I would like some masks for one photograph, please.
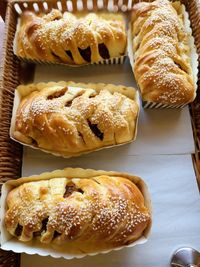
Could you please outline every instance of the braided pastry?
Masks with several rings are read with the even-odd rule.
[[[14,48],[16,55],[23,58],[53,62],[61,62],[80,65],[81,64],[97,62],[102,60],[120,56],[125,54],[126,46],[126,41],[125,22],[123,16],[119,14],[100,13],[99,15],[93,13],[85,14],[73,14],[68,12],[62,13],[58,10],[53,9],[49,14],[35,14],[29,10],[22,13],[17,29]]]
[[[139,106],[136,100],[137,94],[133,88],[126,88],[122,86],[118,86],[101,84],[78,84],[71,82],[58,82],[60,83],[34,84],[24,86],[22,85],[18,87],[21,99],[16,115],[12,137],[17,140],[25,144],[32,145],[38,148],[67,157],[74,156],[100,148],[128,142],[134,139],[136,129]]]
[[[120,173],[88,170],[76,169],[64,169],[66,170],[47,173],[33,177],[30,182],[30,178],[23,178],[23,183],[10,191],[7,197],[7,209],[5,217],[5,225],[8,232],[16,237],[21,241],[26,242],[37,238],[40,242],[48,244],[54,243],[55,245],[69,247],[80,252],[92,252],[127,245],[140,238],[150,226],[151,220],[147,201],[141,191],[142,183],[140,178]],[[75,170],[76,175],[69,175],[70,170]]]
[[[140,88],[143,100],[153,102],[172,105],[185,104],[193,101],[196,95],[195,85],[191,63],[191,50],[189,44],[191,34],[186,32],[185,27],[184,6],[179,2],[171,2],[167,0],[156,0],[156,1],[149,3],[142,2],[135,5],[134,6],[132,14],[132,28],[134,61],[134,73],[138,84]]]

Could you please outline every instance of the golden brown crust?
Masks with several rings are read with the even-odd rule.
[[[117,247],[129,244],[140,238],[151,222],[150,212],[144,203],[144,196],[137,185],[127,177],[120,177],[120,172],[118,176],[105,174],[83,178],[79,177],[53,178],[45,180],[26,182],[17,187],[10,192],[7,197],[7,203],[8,209],[5,216],[5,225],[9,233],[15,236],[22,241],[29,241],[35,238],[39,239],[41,243],[54,243],[58,245],[77,243],[82,250],[87,250],[87,244],[93,243],[93,251],[98,251],[99,248],[104,249]]]
[[[177,104],[185,104],[193,101],[195,97],[195,87],[191,65],[189,41],[190,36],[184,29],[185,27],[184,22],[183,7],[180,2],[171,3],[167,0],[158,0],[151,3],[142,2],[135,5],[132,14],[132,30],[134,58],[134,73],[140,88],[143,100],[153,102],[176,105]]]
[[[84,84],[68,83],[51,83],[43,84],[41,88],[39,84],[18,87],[22,93],[30,89],[30,93],[22,97],[17,111],[13,135],[14,138],[25,144],[32,145],[41,149],[64,156],[74,156],[84,152],[91,151],[104,147],[128,142],[134,139],[136,130],[139,107],[135,97],[129,98],[123,92],[129,91],[134,95],[134,89],[111,85],[97,84],[89,84],[88,87]],[[118,94],[117,89],[122,92]]]
[[[16,34],[15,42],[16,46],[16,55],[23,58],[53,62],[62,62],[70,64],[77,64],[77,65],[96,62],[115,57],[119,57],[125,54],[127,39],[126,41],[125,22],[123,16],[114,14],[103,13],[97,14],[93,13],[85,14],[73,14],[69,12],[62,13],[58,10],[53,9],[49,14],[35,14],[29,11],[22,13]]]

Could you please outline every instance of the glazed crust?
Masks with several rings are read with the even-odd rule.
[[[60,62],[79,65],[88,63],[92,63],[115,57],[119,57],[125,54],[127,41],[125,27],[125,22],[123,16],[119,14],[100,13],[98,14],[93,13],[85,14],[73,14],[69,12],[62,13],[58,10],[53,9],[49,14],[35,14],[30,11],[23,12],[20,18],[17,29],[15,40],[15,46],[14,51],[17,56],[24,58],[51,62],[56,63]]]
[[[5,217],[5,226],[9,233],[24,242],[36,239],[43,243],[50,244],[64,245],[70,242],[70,246],[76,243],[83,252],[90,248],[90,252],[101,249],[112,248],[127,245],[133,242],[143,235],[143,231],[150,225],[151,221],[150,210],[145,206],[144,197],[138,186],[130,178],[118,175],[103,174],[86,178],[79,178],[79,176],[66,178],[53,178],[45,180],[26,182],[11,190],[7,197],[7,211]],[[87,244],[93,244],[92,248]]]
[[[158,0],[151,3],[142,2],[135,5],[134,6],[132,14],[132,34],[133,40],[134,64],[134,73],[138,84],[140,88],[143,100],[147,101],[173,105],[180,104],[185,104],[193,101],[196,95],[190,56],[191,56],[191,51],[189,45],[189,35],[185,30],[183,10],[183,5],[179,2],[172,3],[167,0]]]
[[[25,144],[34,146],[47,151],[64,156],[75,156],[85,152],[89,152],[104,147],[125,143],[134,139],[136,129],[139,107],[136,101],[133,88],[127,88],[122,86],[118,86],[101,84],[77,84],[72,82],[62,83],[33,84],[18,87],[18,91],[22,93],[20,103],[18,107],[12,137],[17,140]],[[22,96],[26,91],[31,90],[26,96]],[[130,98],[125,95],[130,92]]]

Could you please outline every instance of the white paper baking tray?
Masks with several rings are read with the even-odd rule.
[[[101,64],[105,65],[116,64],[123,64],[127,56],[127,47],[124,54],[118,57],[115,57],[107,59],[103,59],[99,61],[90,63],[86,63],[78,65],[79,64],[72,64],[61,62],[53,62],[45,60],[36,59],[32,58],[24,58],[17,55],[17,38],[18,32],[20,28],[20,16],[17,21],[17,26],[15,35],[13,43],[13,53],[22,61],[29,63],[53,65],[62,65],[66,67],[83,67],[89,65],[97,65]],[[126,18],[124,15],[124,21],[126,27]],[[109,7],[105,6],[105,11],[110,12],[106,9]],[[38,11],[36,12],[40,11],[40,7],[42,6],[38,6]],[[92,6],[95,4],[93,2]],[[91,12],[92,12],[92,10],[88,11]],[[94,1],[92,0],[90,1],[92,2]],[[121,14],[123,14],[122,12]],[[41,11],[42,13],[42,10]]]
[[[198,57],[197,50],[195,45],[194,38],[192,35],[192,31],[191,27],[188,13],[186,10],[184,5],[182,3],[182,9],[184,17],[185,29],[188,34],[188,36],[190,36],[188,45],[190,46],[191,50],[191,65],[193,72],[193,76],[195,88],[196,91],[197,89],[198,75]],[[170,104],[166,104],[142,100],[142,106],[145,108],[160,108],[158,109],[165,108],[169,109],[171,108],[175,108],[175,109],[184,107],[188,104],[180,104],[176,105]],[[129,23],[128,32],[128,42],[127,49],[129,58],[133,73],[134,73],[134,61],[135,61],[134,57],[134,53],[132,47],[132,41],[134,37],[132,37],[131,28],[131,23]],[[139,86],[137,83],[139,90],[140,90]]]
[[[75,177],[82,178],[87,177],[87,178],[91,177],[105,174],[115,176],[119,176],[126,177],[135,183],[138,187],[144,196],[145,204],[152,214],[151,201],[147,186],[144,181],[140,178],[126,173],[112,172],[91,170],[92,169],[68,168],[62,170],[58,170],[51,172],[47,172],[40,175],[36,175],[15,180],[11,180],[5,183],[2,188],[1,203],[1,212],[0,214],[2,219],[0,224],[1,238],[1,249],[6,250],[11,250],[17,253],[21,253],[24,252],[28,254],[37,254],[41,256],[46,256],[48,255],[57,258],[62,257],[66,259],[79,258],[86,256],[91,256],[96,255],[100,253],[107,253],[113,250],[119,250],[125,247],[132,247],[138,244],[142,244],[146,242],[150,234],[151,222],[145,230],[142,236],[137,240],[131,244],[127,246],[118,247],[113,249],[105,250],[102,252],[84,253],[79,250],[75,251],[71,251],[70,244],[63,246],[55,246],[45,245],[36,240],[31,242],[21,242],[14,238],[7,232],[5,227],[3,218],[5,217],[6,207],[6,198],[9,192],[15,187],[25,182],[43,180],[49,179],[57,177]]]
[[[15,90],[13,109],[11,122],[10,131],[10,136],[13,140],[22,144],[23,145],[28,146],[35,149],[39,149],[45,152],[50,153],[56,156],[61,156],[66,158],[80,156],[78,155],[85,154],[116,146],[120,146],[131,142],[135,140],[137,135],[137,130],[138,120],[140,108],[140,104],[138,91],[137,91],[132,87],[119,86],[115,86],[113,91],[109,84],[91,84],[93,83],[88,84],[69,82],[65,82],[61,81],[57,83],[55,82],[48,82],[53,86],[54,86],[58,85],[76,87],[91,88],[98,91],[102,89],[106,89],[111,92],[118,92],[126,96],[135,101],[138,106],[138,112],[137,117],[135,123],[135,129],[133,137],[133,139],[127,142],[126,142],[119,144],[107,146],[104,146],[100,148],[81,152],[72,154],[73,153],[68,153],[63,154],[43,149],[36,146],[23,143],[16,139],[15,139],[14,135],[15,125],[17,110],[19,106],[22,97],[23,97],[27,95],[33,91],[33,87],[29,87],[27,92],[27,88],[23,88],[23,90],[19,89]],[[37,88],[41,87],[43,87],[44,83],[39,83]]]

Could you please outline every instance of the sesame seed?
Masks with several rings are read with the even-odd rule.
[[[137,79],[142,92],[148,100],[169,104],[172,104],[188,102],[188,95],[191,95],[191,91],[194,90],[194,84],[192,76],[192,72],[190,56],[190,49],[188,49],[188,35],[184,29],[184,21],[182,16],[180,16],[170,2],[165,0],[159,0],[149,3],[149,12],[141,17],[139,13],[143,11],[143,7],[136,9],[136,19],[133,23],[133,34],[134,32],[133,44],[135,56],[135,70]],[[138,29],[138,17],[140,17],[140,25]],[[142,69],[141,66],[145,66]]]
[[[89,179],[81,179],[77,178],[71,180],[75,184],[74,188],[81,188],[83,195],[74,189],[71,195],[67,197],[63,197],[66,185],[69,181],[67,178],[57,178],[59,186],[55,192],[54,183],[50,180],[26,183],[14,190],[20,190],[20,194],[17,201],[10,205],[8,210],[6,216],[12,218],[11,222],[11,228],[15,229],[19,223],[26,231],[30,232],[30,236],[35,232],[40,232],[40,237],[48,236],[50,242],[55,230],[64,238],[65,242],[68,240],[77,240],[83,238],[84,242],[89,242],[91,237],[98,240],[103,238],[107,244],[117,244],[119,243],[124,244],[133,236],[137,230],[137,225],[143,231],[147,224],[150,218],[148,210],[144,207],[143,203],[136,204],[137,194],[134,188],[130,188],[130,191],[127,191],[130,186],[130,181],[123,178],[123,182],[120,178],[109,176],[103,176],[93,177]],[[40,199],[40,187],[48,189],[42,191],[46,194]],[[106,185],[106,178],[109,182],[109,186]],[[125,186],[128,181],[129,187]],[[26,196],[29,191],[29,197]],[[110,187],[112,184],[112,190]]]
[[[111,37],[119,33],[126,39],[125,24],[123,20],[116,17],[103,16],[91,13],[85,16],[76,16],[69,12],[64,12],[63,14],[59,11],[54,9],[47,14],[39,14],[39,15],[32,13],[31,19],[22,27],[24,27],[19,39],[21,43],[20,47],[23,47],[19,51],[20,56],[28,58],[33,57],[33,46],[34,48],[34,59],[53,62],[61,61],[67,63],[76,62],[78,57],[82,56],[80,54],[77,56],[77,52],[78,48],[84,49],[88,47],[92,47],[92,53],[98,49],[98,44],[102,42],[102,39],[106,38],[113,39],[113,45],[119,42],[117,37],[115,40]],[[72,54],[72,60],[68,58],[65,51],[70,51]],[[96,62],[102,59],[99,53]],[[119,52],[117,51],[113,57],[118,56]],[[30,36],[30,27],[33,33]],[[124,53],[125,51],[125,41],[124,43]]]

